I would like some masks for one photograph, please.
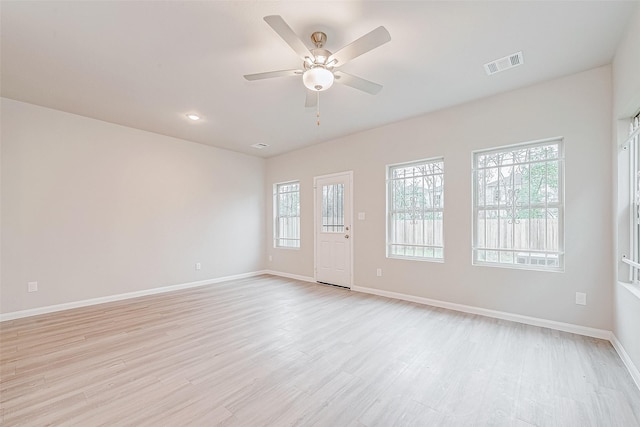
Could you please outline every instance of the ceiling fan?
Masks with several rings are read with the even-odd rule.
[[[305,106],[312,107],[317,105],[319,92],[329,89],[335,81],[374,95],[382,89],[381,85],[359,77],[337,70],[351,60],[392,40],[389,33],[382,25],[334,53],[324,48],[327,38],[326,34],[322,32],[315,32],[310,36],[315,48],[309,49],[287,24],[281,16],[277,15],[263,17],[266,22],[298,55],[303,60],[302,69],[283,70],[244,75],[245,79],[250,81],[270,78],[290,76],[302,76],[302,80],[307,90]]]

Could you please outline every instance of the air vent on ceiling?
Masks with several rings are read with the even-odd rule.
[[[269,145],[264,143],[257,143],[250,146],[257,149],[262,149],[268,147],[269,147]]]
[[[485,64],[484,67],[488,75],[491,75],[523,64],[524,61],[522,51],[515,53]]]

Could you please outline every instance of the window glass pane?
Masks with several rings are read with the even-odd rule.
[[[551,161],[547,163],[547,174],[546,178],[547,186],[547,203],[555,203],[559,202],[559,161]]]
[[[562,269],[563,234],[561,229],[562,223],[561,146],[562,141],[545,142],[474,154],[474,219],[474,262],[524,266],[539,269]]]
[[[278,184],[275,185],[274,206],[275,215],[274,228],[274,247],[283,247],[296,248],[300,247],[300,205],[299,192],[300,188],[298,182]]]
[[[528,161],[528,149],[524,148],[522,149],[515,149],[513,152],[514,159],[515,163],[523,163]]]
[[[444,162],[440,159],[390,166],[388,173],[388,234],[387,238],[388,256],[393,256],[424,259],[442,259],[443,233],[444,183]]]
[[[499,262],[508,264],[512,264],[513,262],[513,254],[512,252],[500,251],[499,254]]]
[[[529,149],[529,161],[534,161],[546,159],[546,152],[545,147],[540,146],[536,146]]]
[[[339,233],[344,232],[344,184],[334,184],[330,185],[324,185],[322,188],[322,232]]]
[[[560,157],[559,154],[559,149],[558,145],[551,145],[546,147],[546,151],[547,159],[556,159]]]
[[[480,206],[485,206],[486,191],[485,178],[486,180],[485,173],[486,171],[482,170],[478,170],[475,174],[475,186],[478,190],[476,194],[476,203]]]

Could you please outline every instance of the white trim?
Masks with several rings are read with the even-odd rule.
[[[638,127],[630,134],[629,135],[622,145],[624,149],[625,148],[628,147],[628,146],[632,141],[635,137],[640,135],[640,127]]]
[[[637,190],[637,182],[638,164],[637,160],[639,147],[637,143],[631,144],[637,140],[631,135],[625,143],[625,149],[628,149],[629,163],[629,230],[630,234],[629,245],[629,261],[634,262],[638,260],[638,243],[636,234],[637,224],[637,206],[635,194]],[[629,264],[632,268],[629,268],[629,281],[634,282],[638,276],[637,265]],[[623,254],[623,262],[625,257]],[[631,122],[634,121],[632,117]]]
[[[394,292],[358,286],[353,286],[351,290],[359,292],[372,294],[397,299],[463,312],[473,314],[510,321],[557,330],[601,339],[610,340],[611,336],[611,331],[593,328],[572,324],[537,318],[505,312],[487,309],[432,299]]]
[[[622,360],[634,381],[637,387],[640,389],[640,372],[633,362],[632,360],[616,336],[612,332],[610,339],[610,341],[616,351]]]
[[[198,281],[172,285],[161,287],[95,298],[59,304],[0,314],[0,322],[44,314],[100,304],[110,302],[169,292],[179,290],[209,285],[226,281],[246,278],[264,274],[270,274],[266,270],[252,272]]]
[[[638,287],[638,285],[622,282],[618,281],[618,284],[625,288],[627,290],[636,297],[640,299],[640,287]]]
[[[264,274],[268,274],[281,277],[293,279],[307,282],[316,283],[315,279],[312,277],[293,274],[278,271],[270,270],[266,270],[265,269]]]

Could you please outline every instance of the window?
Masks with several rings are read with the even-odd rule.
[[[473,249],[473,263],[477,264],[561,271],[563,267],[563,146],[561,138],[491,150],[475,152],[473,158],[473,182],[474,186],[473,203],[474,228]]]
[[[274,186],[274,247],[291,248],[300,248],[300,184],[297,182],[291,182],[276,184]]]
[[[387,256],[397,258],[407,258],[429,260],[443,260],[443,222],[444,180],[444,160],[441,158],[388,166],[387,185],[388,198],[387,209],[388,220],[387,229]]]
[[[631,180],[630,185],[631,192],[630,205],[630,230],[631,234],[630,239],[631,244],[630,253],[631,262],[640,263],[640,138],[638,135],[640,131],[640,113],[630,120],[631,121],[629,133],[629,138],[625,146],[630,150],[630,176]],[[640,270],[637,268],[630,268],[630,280],[635,283],[640,283]]]
[[[322,185],[322,232],[337,233],[343,233],[345,228],[344,221],[344,184],[338,184]]]

